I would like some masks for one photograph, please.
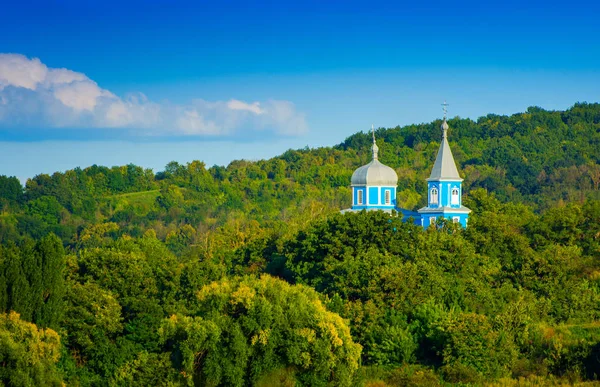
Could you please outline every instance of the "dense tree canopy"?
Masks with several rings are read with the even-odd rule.
[[[357,370],[361,349],[360,345],[353,343],[349,329],[340,316],[326,310],[315,290],[298,285],[292,286],[283,281],[267,276],[257,279],[252,277],[225,279],[205,286],[197,293],[198,305],[193,317],[174,315],[165,322],[161,329],[162,340],[172,349],[177,368],[199,385],[217,385],[240,386],[256,383],[280,369],[288,369],[302,384],[314,386],[333,384],[342,386],[351,384],[353,373]]]
[[[38,329],[34,324],[21,320],[19,314],[12,312],[8,314],[0,314],[0,384],[10,386],[61,386],[61,376],[56,364],[60,357],[60,339],[58,334],[50,329]]]
[[[450,119],[450,144],[464,180],[465,204],[473,210],[466,231],[448,222],[428,231],[381,212],[339,214],[339,210],[350,206],[349,182],[353,170],[369,160],[370,135],[357,132],[335,147],[290,150],[270,160],[232,162],[227,166],[208,166],[197,160],[184,165],[173,161],[158,173],[133,165],[117,167],[91,166],[29,179],[23,188],[15,177],[0,176],[0,314],[0,384],[15,385],[196,385],[350,385],[357,386],[473,384],[516,385],[587,383],[600,376],[600,105],[580,103],[565,111],[548,111],[535,107],[511,116],[488,115],[477,120]],[[376,130],[382,162],[394,167],[399,177],[398,196],[400,205],[414,210],[425,203],[426,181],[439,145],[439,122]]]

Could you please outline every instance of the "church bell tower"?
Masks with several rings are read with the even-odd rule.
[[[422,225],[427,228],[431,225],[435,225],[438,219],[445,218],[450,220],[455,223],[460,223],[463,227],[467,227],[468,214],[472,211],[462,205],[462,179],[459,174],[448,142],[448,132],[449,126],[447,122],[447,108],[448,104],[444,101],[444,118],[441,126],[442,132],[442,139],[432,171],[430,176],[427,180],[428,186],[427,199],[427,206],[422,208],[418,211],[421,216]]]

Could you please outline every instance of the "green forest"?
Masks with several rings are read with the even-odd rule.
[[[0,386],[404,386],[483,385],[487,386],[600,385],[600,104],[578,103],[566,111],[548,111],[536,106],[510,116],[490,114],[476,120],[457,118],[448,120],[450,145],[464,182],[464,204],[472,210],[467,230],[446,221],[426,230],[379,211],[339,214],[351,204],[350,178],[355,169],[371,160],[371,133],[359,132],[332,147],[291,150],[269,160],[236,160],[225,166],[171,162],[158,172],[135,165],[107,167],[97,165],[29,178],[24,186],[16,177],[0,176]],[[399,176],[398,206],[415,210],[426,204],[426,183],[441,140],[440,121],[376,130],[380,161],[394,168]]]

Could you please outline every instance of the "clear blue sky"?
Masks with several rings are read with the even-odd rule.
[[[565,109],[578,101],[598,102],[600,94],[600,5],[596,2],[509,1],[483,2],[354,2],[350,1],[252,2],[225,1],[213,2],[112,1],[94,2],[56,1],[24,2],[3,3],[0,46],[0,54],[0,173],[22,178],[91,164],[120,165],[131,162],[160,171],[168,161],[204,160],[208,164],[226,164],[235,158],[269,158],[293,147],[333,145],[373,124],[386,127],[431,121],[441,116],[441,103],[448,99],[450,115],[475,118],[490,113],[511,114],[535,105],[548,109]]]

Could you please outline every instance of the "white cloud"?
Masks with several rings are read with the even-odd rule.
[[[298,112],[292,102],[275,100],[247,102],[235,99],[227,101],[209,101],[198,99],[187,105],[176,105],[168,103],[157,103],[150,101],[141,93],[120,97],[103,88],[84,74],[66,69],[49,68],[36,58],[30,59],[20,54],[0,54],[0,130],[12,130],[25,128],[98,129],[121,129],[130,134],[144,136],[222,136],[245,135],[250,136],[252,132],[269,130],[282,135],[297,135],[306,132],[307,128],[304,115]]]
[[[94,82],[87,80],[75,81],[67,83],[62,83],[55,85],[53,93],[54,97],[64,104],[66,106],[71,108],[77,112],[84,110],[93,112],[98,103],[100,97],[106,97],[112,99],[119,100],[114,95],[106,90],[101,89]]]
[[[187,109],[178,114],[177,122],[178,126],[182,130],[184,134],[191,135],[213,135],[222,133],[222,128],[218,128],[212,121],[206,121],[202,114],[196,109]]]
[[[251,104],[246,103],[242,101],[232,99],[227,103],[227,107],[232,110],[244,110],[249,111],[258,115],[265,113],[263,112],[265,111],[260,108],[260,104],[259,102],[255,102]]]
[[[9,54],[0,54],[0,89],[9,86],[13,86],[31,90],[35,90],[38,84],[46,78],[48,71],[47,67],[37,58],[30,60],[21,55]]]
[[[52,69],[46,74],[45,80],[47,85],[66,84],[77,81],[90,81],[84,74],[75,72],[67,69],[62,68],[60,69]],[[2,55],[0,53],[0,58]],[[26,60],[28,59],[22,57]]]

